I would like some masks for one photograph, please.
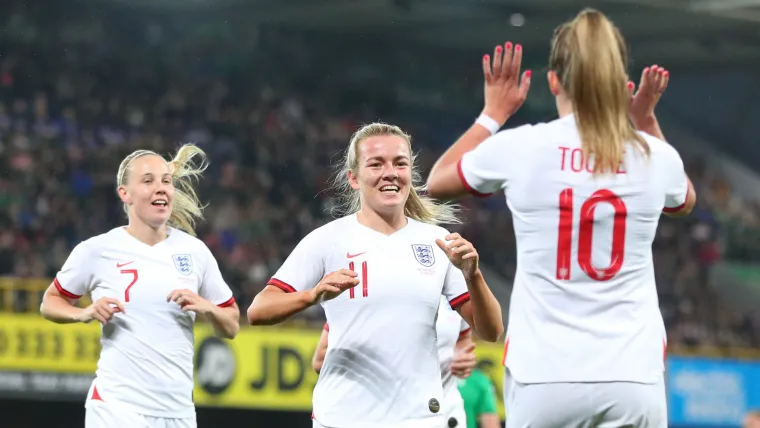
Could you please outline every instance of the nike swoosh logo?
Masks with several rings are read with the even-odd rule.
[[[347,253],[346,257],[350,259],[350,258],[354,258],[364,254],[367,252],[362,252],[355,254],[351,254],[347,252]]]
[[[129,261],[131,262],[123,263],[118,263],[117,261],[116,267],[119,268],[123,267],[124,266],[128,265],[132,263],[134,263],[134,261]]]

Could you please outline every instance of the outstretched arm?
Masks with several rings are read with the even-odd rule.
[[[479,118],[434,164],[427,181],[427,191],[432,197],[444,199],[455,199],[469,192],[460,176],[458,164],[464,154],[475,149],[478,145],[497,132],[520,107],[526,99],[530,85],[531,71],[520,72],[522,55],[522,48],[519,44],[513,47],[510,41],[503,46],[496,46],[492,63],[489,55],[484,55],[482,63],[485,83],[485,106]]]
[[[313,288],[303,291],[299,291],[284,282],[274,279],[256,296],[247,311],[248,322],[252,325],[271,325],[283,322],[313,305],[323,300],[329,300],[336,297],[346,290],[356,286],[360,282],[357,278],[357,273],[347,269],[341,269],[327,275]]]

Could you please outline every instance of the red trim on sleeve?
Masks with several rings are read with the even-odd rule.
[[[56,277],[53,281],[53,283],[59,292],[66,297],[72,299],[78,299],[82,297],[81,295],[77,295],[68,291],[62,287],[62,286]]]
[[[94,386],[92,395],[90,398],[91,400],[104,401],[101,397],[98,391],[96,386]]]
[[[667,343],[665,339],[663,339],[663,362],[665,362],[667,357]]]
[[[327,323],[325,323],[323,327],[324,330],[328,332],[329,332],[329,324]]]
[[[456,310],[457,309],[463,304],[470,300],[470,296],[469,292],[466,292],[456,297],[449,302],[452,309]]]
[[[222,303],[217,305],[218,306],[223,308],[226,307],[232,306],[236,301],[234,297],[234,296]]]
[[[459,339],[463,338],[465,336],[469,333],[470,333],[471,329],[469,326],[468,328],[460,332],[459,337]]]
[[[288,293],[296,292],[297,290],[295,288],[288,284],[275,278],[271,278],[267,284],[268,285],[276,286],[285,292]]]
[[[506,367],[506,361],[509,347],[510,339],[508,336],[505,342],[504,351],[502,362],[502,365]]]
[[[492,196],[493,193],[488,194],[479,192],[470,186],[465,177],[462,168],[462,158],[457,162],[457,169],[458,175],[465,189],[474,196],[483,198]]]
[[[684,201],[681,205],[672,208],[668,207],[664,207],[662,211],[666,213],[675,213],[681,211],[685,206],[688,200],[689,195],[690,193],[690,189],[687,182],[687,190],[686,195]]]

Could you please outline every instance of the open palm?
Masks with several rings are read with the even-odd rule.
[[[657,65],[651,65],[653,66],[644,68],[638,88],[634,93],[635,85],[630,81],[628,87],[631,95],[630,108],[630,115],[635,124],[653,116],[655,108],[668,85],[669,79],[669,72],[665,69]]]
[[[512,42],[506,42],[504,46],[496,46],[493,56],[493,62],[488,54],[484,55],[483,62],[485,105],[483,112],[501,125],[521,107],[527,96],[530,85],[530,69],[521,74],[522,47],[518,44],[513,47]]]

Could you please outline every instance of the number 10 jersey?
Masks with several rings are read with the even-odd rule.
[[[682,161],[676,150],[665,142],[640,132],[650,149],[649,157],[635,144],[627,145],[622,163],[611,173],[593,176],[593,161],[584,155],[574,116],[570,115],[546,124],[528,125],[497,133],[463,156],[459,164],[459,174],[466,188],[479,196],[504,191],[513,220],[517,250],[517,268],[510,306],[505,353],[505,364],[515,380],[521,383],[627,381],[656,384],[663,376],[666,334],[658,302],[651,248],[662,211],[678,211],[686,201],[688,185]]]

